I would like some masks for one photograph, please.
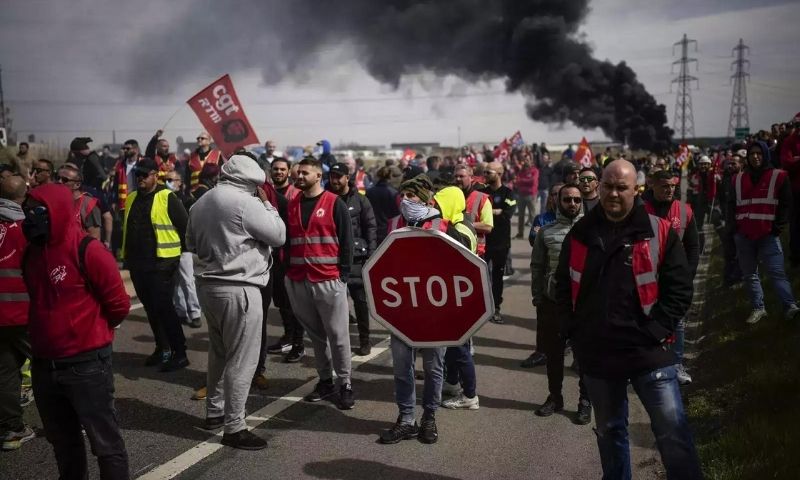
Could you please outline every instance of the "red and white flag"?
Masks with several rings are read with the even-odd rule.
[[[210,134],[217,146],[225,156],[230,157],[238,148],[260,143],[253,129],[246,116],[233,86],[230,76],[226,74],[212,83],[190,99],[187,102],[199,119],[206,131]]]
[[[507,160],[510,154],[510,145],[507,139],[505,139],[497,146],[496,146],[493,152],[493,159],[496,161],[503,161]]]
[[[593,153],[588,142],[585,137],[583,137],[577,150],[574,156],[576,162],[583,167],[592,167],[596,166],[595,158]]]

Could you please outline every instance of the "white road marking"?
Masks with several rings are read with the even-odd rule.
[[[161,465],[141,476],[136,480],[163,480],[172,479],[222,448],[221,440],[223,433],[222,429],[211,438],[195,446],[191,449]],[[307,395],[312,392],[317,382],[317,378],[306,383],[248,416],[245,420],[249,429],[256,428],[302,400]],[[360,366],[376,358],[388,349],[389,339],[387,338],[373,347],[370,355],[362,357],[354,357],[352,361],[352,370],[354,371]]]

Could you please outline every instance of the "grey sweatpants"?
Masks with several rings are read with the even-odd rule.
[[[208,323],[209,341],[206,408],[208,417],[225,416],[224,433],[235,433],[246,428],[245,420],[245,405],[258,361],[262,326],[262,302],[259,287],[236,284],[217,283],[201,281],[199,285],[201,303]]]
[[[349,331],[349,308],[347,298],[347,286],[338,279],[315,283],[307,281],[294,281],[286,277],[285,281],[286,289],[294,314],[308,333],[313,345],[317,370],[320,380],[330,380],[335,370],[340,385],[349,384],[351,375],[351,357]]]

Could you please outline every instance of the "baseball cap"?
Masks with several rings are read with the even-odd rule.
[[[333,165],[329,170],[329,174],[333,175],[346,176],[350,175],[349,168],[347,164],[339,162]]]
[[[92,139],[88,137],[77,137],[72,140],[70,147],[70,151],[80,151],[89,148],[88,143],[92,142]]]
[[[150,172],[159,170],[157,163],[153,159],[147,158],[141,158],[136,164],[135,168],[137,173],[149,174]]]
[[[736,151],[736,155],[737,155],[743,158],[747,157],[747,150],[745,149],[741,149]]]

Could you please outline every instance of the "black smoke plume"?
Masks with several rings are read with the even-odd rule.
[[[669,143],[672,131],[667,127],[666,107],[657,103],[626,64],[597,60],[577,30],[588,12],[588,0],[334,0],[275,0],[223,2],[217,0],[192,3],[178,17],[179,27],[152,26],[132,48],[128,71],[121,77],[137,93],[168,92],[190,75],[208,78],[221,72],[260,68],[268,85],[290,77],[325,76],[325,71],[314,67],[315,61],[333,46],[347,45],[371,76],[396,87],[403,75],[425,71],[441,75],[455,75],[469,82],[505,78],[508,91],[520,91],[527,97],[527,112],[532,119],[548,122],[569,121],[582,128],[599,128],[614,140],[627,141],[634,148],[661,149]]]

